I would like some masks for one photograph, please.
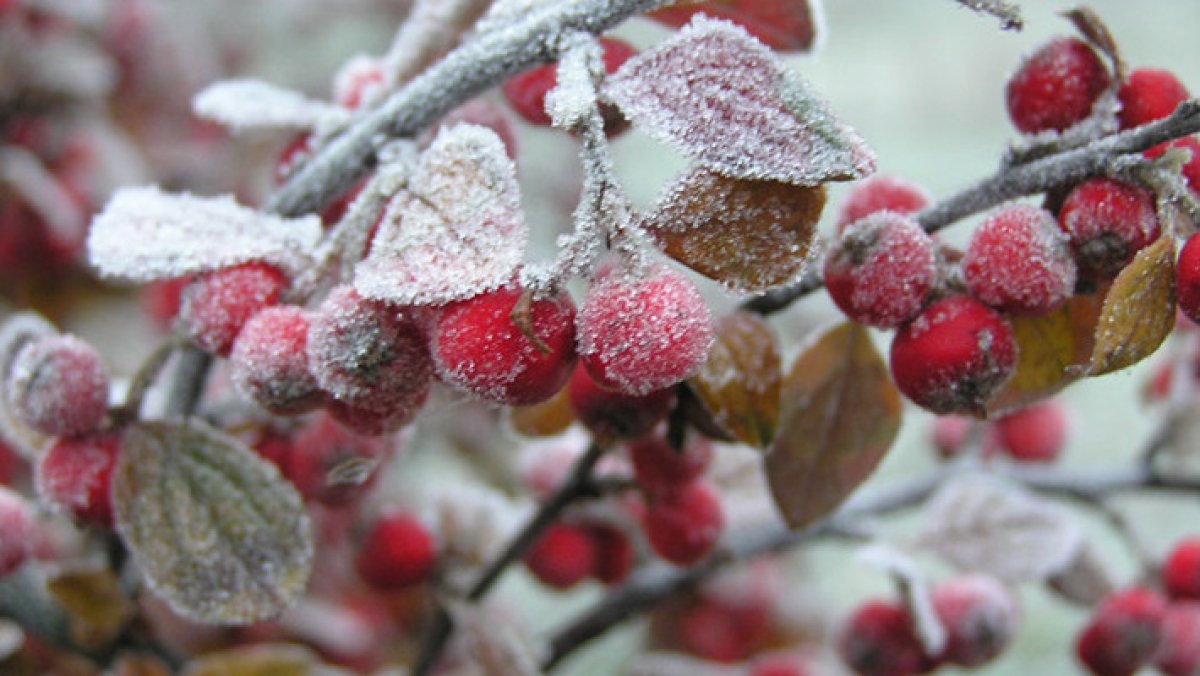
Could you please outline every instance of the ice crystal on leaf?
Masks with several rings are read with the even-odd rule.
[[[437,304],[467,298],[509,282],[523,260],[529,231],[520,208],[515,166],[506,154],[503,142],[493,130],[465,123],[442,131],[424,154],[406,192],[396,197],[388,208],[368,258],[356,266],[355,288],[363,297],[401,304]]]
[[[829,112],[825,104],[764,45],[731,23],[698,17],[671,39],[630,59],[605,82],[605,93],[637,127],[716,172],[732,178],[770,180],[801,185],[815,185],[826,181],[860,178],[874,171],[874,155],[858,135]]]
[[[255,260],[271,262],[292,276],[312,265],[311,255],[323,233],[317,216],[287,219],[265,214],[238,204],[230,196],[210,197],[165,193],[153,186],[122,189],[114,195],[101,213],[93,219],[88,242],[89,260],[102,276],[144,282],[203,272]]]
[[[232,130],[287,128],[296,129],[314,129],[322,125],[348,116],[346,111],[328,103],[308,98],[297,92],[253,79],[236,79],[217,82],[207,87],[193,98],[193,110],[199,116],[219,123]]]

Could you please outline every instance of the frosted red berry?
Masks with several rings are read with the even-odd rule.
[[[594,544],[595,558],[591,576],[604,584],[613,585],[622,583],[632,573],[636,560],[634,546],[628,534],[616,525],[600,522],[589,522],[582,525]]]
[[[854,185],[845,196],[838,214],[837,223],[839,233],[848,225],[880,211],[890,211],[902,214],[911,214],[919,211],[929,204],[931,197],[925,189],[914,182],[902,177],[882,174],[875,174]]]
[[[526,553],[524,561],[530,572],[543,583],[557,589],[567,589],[587,578],[594,570],[597,557],[596,543],[587,530],[575,523],[558,522],[548,526]]]
[[[33,509],[20,494],[0,485],[0,578],[9,575],[22,565],[30,557],[30,543],[35,532],[35,526]]]
[[[650,496],[643,517],[643,528],[652,549],[664,560],[683,566],[690,565],[708,556],[720,538],[724,525],[724,517],[720,499],[715,489],[705,482],[697,480],[668,493]]]
[[[1028,406],[998,418],[994,422],[995,438],[1000,449],[1012,459],[1023,462],[1052,462],[1057,459],[1066,443],[1068,434],[1068,418],[1066,410],[1059,400],[1046,400]]]
[[[333,507],[346,506],[361,498],[376,480],[384,463],[389,456],[389,442],[381,438],[354,433],[338,424],[330,416],[317,414],[295,435],[285,475],[292,482],[303,497]]]
[[[1160,672],[1169,676],[1194,676],[1200,672],[1200,602],[1176,602],[1167,607],[1162,626],[1162,638],[1153,660],[1154,665]]]
[[[937,279],[933,241],[910,216],[885,211],[873,214],[848,226],[834,242],[827,253],[823,270],[824,282],[831,299],[850,318],[861,323],[881,328],[893,328],[914,317],[923,307]]]
[[[213,271],[197,278],[183,290],[180,316],[185,332],[198,347],[214,355],[227,357],[239,332],[247,320],[261,309],[276,304],[288,283],[286,277],[278,268],[264,262],[251,262]]]
[[[557,86],[557,64],[551,64],[529,70],[508,80],[502,87],[503,94],[515,111],[529,123],[540,126],[551,126],[551,120],[545,109],[545,96]],[[606,72],[613,73],[626,61],[637,53],[631,45],[619,39],[602,37],[600,43],[603,50],[603,59]],[[616,135],[628,127],[628,123],[616,108],[606,105],[602,111],[606,133],[610,136]]]
[[[1148,158],[1155,159],[1162,156],[1167,150],[1175,148],[1186,150],[1190,153],[1190,159],[1184,163],[1180,170],[1182,176],[1190,189],[1200,196],[1200,139],[1195,136],[1188,136],[1171,141],[1167,143],[1157,145],[1145,151],[1144,155]]]
[[[1072,189],[1065,199],[1059,213],[1059,225],[1067,233],[1081,278],[1099,281],[1110,279],[1132,260],[1136,253],[1159,237],[1160,229],[1153,196],[1149,191],[1134,185],[1105,178],[1093,178]]]
[[[1177,261],[1175,273],[1176,283],[1176,295],[1179,310],[1189,319],[1194,322],[1200,323],[1200,234],[1191,234],[1181,249]]]
[[[933,661],[925,655],[922,645],[916,634],[912,617],[903,606],[883,601],[870,601],[858,607],[842,626],[836,640],[837,651],[843,663],[855,673],[864,676],[906,676],[924,673],[930,670]]]
[[[628,444],[628,451],[634,474],[634,479],[642,489],[652,493],[662,493],[677,489],[689,483],[700,476],[711,462],[713,451],[708,440],[698,436],[692,439],[681,449],[674,448],[665,438],[658,436],[648,436]]]
[[[1076,279],[1076,266],[1066,237],[1051,213],[1041,208],[1025,204],[1011,204],[993,211],[973,233],[961,263],[965,285],[970,294],[990,306],[1013,314],[1028,315],[1045,314],[1061,306],[1074,291]]]
[[[603,388],[595,382],[582,365],[577,365],[568,385],[568,399],[571,408],[580,422],[598,436],[606,439],[623,438],[638,438],[651,432],[658,423],[664,420],[675,400],[674,392],[670,389],[663,389],[641,396],[628,395]]]
[[[1156,652],[1162,636],[1162,623],[1168,606],[1158,593],[1144,588],[1131,588],[1111,594],[1095,609],[1089,622],[1077,637],[1076,656],[1096,676],[1119,676],[1133,673],[1149,662]]]
[[[278,306],[264,309],[257,313],[246,323],[235,342],[230,357],[231,377],[238,390],[270,412],[281,415],[293,415],[315,409],[323,402],[324,396],[308,368],[307,347],[309,321],[305,312],[296,306]]]
[[[440,313],[431,332],[431,349],[438,375],[446,382],[487,400],[510,405],[529,405],[547,400],[564,386],[572,371],[575,361],[575,307],[566,293],[550,298],[533,298],[528,305],[526,319],[532,338],[519,326],[513,312],[522,296],[521,288],[505,287],[448,305]]]
[[[686,611],[678,623],[679,643],[687,652],[705,660],[722,663],[732,663],[746,659],[751,653],[751,647],[748,643],[736,616],[730,613],[725,606],[702,598]]]
[[[1003,316],[969,296],[951,296],[935,302],[897,332],[891,345],[890,358],[891,373],[899,390],[916,404],[935,413],[978,413],[1009,379],[1016,366],[1016,346],[1011,327]]]
[[[38,491],[42,498],[71,515],[79,522],[109,528],[113,522],[111,491],[112,474],[119,456],[120,438],[116,433],[99,434],[58,439],[39,459],[35,471],[35,479]]]
[[[1174,599],[1200,600],[1200,536],[1192,536],[1180,540],[1171,550],[1164,562],[1162,572],[1163,583],[1169,596]]]
[[[374,588],[386,590],[402,589],[421,583],[430,577],[436,563],[437,547],[433,535],[417,518],[409,514],[397,512],[383,515],[371,525],[362,542],[356,560],[356,567],[363,580]]]
[[[714,339],[713,319],[710,310],[694,284],[685,276],[666,266],[655,266],[640,275],[615,270],[599,276],[592,283],[576,319],[578,350],[581,362],[595,381],[602,386],[631,395],[640,396],[674,385],[693,375],[704,363]]]
[[[1061,37],[1052,40],[1027,56],[1009,80],[1006,87],[1006,103],[1009,116],[1015,127],[1022,132],[1031,134],[1049,130],[1062,131],[1089,117],[1094,104],[1111,82],[1111,76],[1095,51],[1082,40],[1071,37]]]
[[[938,584],[932,592],[932,602],[936,613],[947,633],[947,643],[940,658],[944,661],[967,667],[975,667],[991,661],[1007,648],[1016,633],[1019,617],[1014,597],[1004,585],[993,577],[978,574],[954,578]]]
[[[98,352],[89,343],[70,335],[55,335],[41,338],[24,345],[13,359],[5,389],[9,406],[17,419],[32,429],[47,435],[75,435],[89,433],[99,428],[107,412],[109,376]]]
[[[1132,71],[1118,89],[1118,99],[1121,105],[1119,116],[1121,129],[1127,129],[1143,125],[1169,116],[1178,105],[1189,98],[1189,92],[1173,73],[1164,69],[1143,68]]]

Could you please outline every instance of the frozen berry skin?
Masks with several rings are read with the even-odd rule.
[[[1169,596],[1173,599],[1200,600],[1200,536],[1192,536],[1183,539],[1174,546],[1164,562],[1162,571],[1163,583]]]
[[[1144,155],[1148,158],[1153,159],[1160,157],[1169,149],[1176,148],[1187,150],[1190,154],[1190,158],[1181,168],[1181,174],[1191,191],[1200,195],[1200,140],[1195,135],[1176,139],[1167,143],[1159,144],[1145,151]]]
[[[577,365],[568,385],[568,399],[571,408],[580,422],[599,437],[608,440],[623,438],[635,439],[650,433],[658,423],[665,419],[676,399],[672,389],[659,390],[643,396],[634,396],[608,390],[597,384],[582,365]]]
[[[1047,400],[1030,405],[996,419],[993,426],[998,447],[1009,457],[1016,461],[1050,463],[1058,458],[1067,440],[1068,422],[1066,410],[1058,400]]]
[[[1168,606],[1162,625],[1162,639],[1153,660],[1154,665],[1160,672],[1169,676],[1194,676],[1200,672],[1200,602],[1177,602]]]
[[[383,590],[404,589],[418,584],[428,579],[436,564],[437,547],[432,535],[426,527],[412,515],[401,513],[384,514],[373,524],[362,541],[356,560],[356,567],[363,580],[372,587]]]
[[[550,398],[564,386],[575,364],[575,307],[566,293],[550,298],[533,298],[528,307],[528,328],[536,339],[531,339],[514,320],[514,310],[522,296],[521,288],[509,287],[488,292],[446,306],[438,316],[431,334],[431,352],[440,378],[483,399],[509,405],[528,405],[542,402]]]
[[[1190,97],[1188,90],[1172,72],[1162,69],[1142,68],[1132,71],[1118,89],[1118,99],[1121,105],[1119,113],[1120,129],[1127,129],[1143,125],[1166,117],[1173,113],[1177,106]]]
[[[369,420],[396,429],[411,420],[427,396],[432,382],[434,369],[425,338],[412,312],[383,303],[362,298],[349,285],[333,289],[311,317],[307,348],[308,366],[320,387],[341,404],[339,417],[353,419],[356,412],[364,419],[363,428]]]
[[[970,294],[992,307],[1017,315],[1043,315],[1060,307],[1075,290],[1076,266],[1066,237],[1051,213],[1041,208],[1025,204],[1011,204],[993,211],[973,233],[961,264],[966,287]]]
[[[60,438],[39,458],[35,472],[36,487],[43,499],[68,513],[79,522],[108,528],[112,526],[111,477],[119,456],[120,438],[116,434],[105,433],[93,435]]]
[[[1059,213],[1059,224],[1069,237],[1072,251],[1077,263],[1080,278],[1096,281],[1104,281],[1112,278],[1133,259],[1137,252],[1157,239],[1160,231],[1153,195],[1144,188],[1106,178],[1092,178],[1078,185],[1066,196]]]
[[[897,332],[891,345],[890,366],[893,379],[902,393],[919,406],[938,414],[957,413],[977,415],[1012,375],[1016,364],[1016,347],[1011,327],[1003,317],[987,306],[968,296],[951,296],[935,302]]]
[[[848,226],[834,242],[827,253],[823,270],[824,283],[831,299],[850,318],[860,323],[880,328],[894,328],[915,316],[923,307],[937,278],[933,241],[910,216],[885,211],[873,214]]]
[[[1190,235],[1181,249],[1178,258],[1175,272],[1176,278],[1176,295],[1179,310],[1189,319],[1193,322],[1200,323],[1200,233]]]
[[[276,304],[288,283],[286,277],[278,268],[264,262],[251,262],[206,273],[197,278],[183,290],[180,315],[186,335],[202,350],[221,357],[227,357],[239,332],[247,320],[261,309]]]
[[[689,441],[682,449],[675,449],[665,438],[658,436],[648,436],[628,444],[628,451],[633,470],[635,480],[643,490],[653,493],[665,493],[684,486],[700,476],[712,461],[712,447],[708,440],[698,436]]]
[[[898,604],[882,601],[872,601],[863,604],[848,618],[842,627],[836,640],[836,649],[844,664],[855,673],[864,676],[907,676],[929,672],[933,662],[926,656],[915,631],[913,620],[907,610]]]
[[[1095,51],[1082,40],[1071,37],[1060,37],[1050,41],[1024,59],[1016,72],[1009,79],[1006,89],[1006,103],[1009,116],[1015,127],[1025,133],[1032,134],[1048,130],[1063,131],[1088,117],[1096,101],[1111,83],[1111,76]]]
[[[541,126],[551,126],[551,120],[545,109],[545,97],[557,84],[557,64],[550,64],[527,71],[508,80],[502,87],[503,94],[515,111],[530,124]],[[603,59],[606,72],[611,73],[617,70],[623,63],[636,54],[636,50],[626,42],[614,38],[602,37],[600,43],[603,50]],[[629,125],[618,110],[606,104],[601,110],[606,134],[611,137],[624,131]]]
[[[1111,594],[1094,611],[1091,619],[1078,637],[1076,644],[1076,656],[1096,676],[1120,676],[1133,673],[1149,662],[1154,655],[1162,636],[1162,624],[1167,608],[1165,601],[1154,591],[1143,588],[1131,588]]]
[[[89,343],[70,335],[54,335],[32,341],[21,348],[13,359],[6,387],[7,399],[13,413],[21,423],[43,434],[64,436],[84,434],[98,430],[106,414],[109,383],[109,376],[98,352]]]
[[[20,567],[30,557],[30,543],[33,538],[35,530],[34,513],[32,508],[21,495],[10,489],[0,486],[0,578],[7,576]]]
[[[285,475],[292,482],[303,497],[331,507],[341,507],[353,504],[371,488],[389,454],[388,442],[380,438],[358,434],[341,426],[328,415],[317,414],[295,435]]]
[[[597,556],[595,542],[587,530],[576,524],[565,522],[558,522],[548,526],[529,549],[524,558],[525,565],[540,582],[557,589],[567,589],[587,578],[595,568]]]
[[[882,174],[875,174],[853,185],[843,200],[837,219],[837,225],[839,233],[848,225],[880,211],[890,211],[902,214],[911,214],[919,211],[929,204],[931,197],[924,188],[909,180],[902,177]]]
[[[308,368],[307,352],[308,318],[303,310],[294,306],[277,306],[263,309],[247,321],[235,342],[230,359],[232,380],[239,391],[267,410],[278,415],[293,415],[313,410],[321,405],[325,397]]]
[[[690,565],[703,559],[713,550],[723,531],[724,519],[720,498],[714,488],[707,483],[697,480],[670,492],[650,497],[643,518],[643,527],[651,548],[664,560],[682,566]]]
[[[947,642],[940,660],[967,667],[979,666],[992,660],[1007,648],[1016,632],[1019,620],[1017,607],[1012,595],[1004,585],[993,577],[976,574],[950,579],[936,586],[932,593],[932,601],[936,614],[947,632]]]
[[[591,574],[599,582],[609,585],[616,585],[625,581],[633,570],[636,558],[632,541],[626,532],[615,525],[599,522],[584,524],[585,530],[594,543],[595,559]]]

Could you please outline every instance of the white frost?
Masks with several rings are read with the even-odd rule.
[[[251,129],[273,129],[277,128],[311,130],[331,123],[348,115],[347,111],[328,103],[306,97],[298,92],[253,79],[235,79],[216,82],[198,93],[193,100],[193,110],[199,116],[219,123],[235,131]]]

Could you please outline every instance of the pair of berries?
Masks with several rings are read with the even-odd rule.
[[[1052,399],[1035,403],[995,419],[981,423],[984,427],[981,431],[982,450],[985,457],[1000,452],[1016,462],[1054,462],[1062,452],[1068,437],[1068,415],[1061,402]],[[976,422],[966,416],[948,415],[936,418],[933,423],[931,441],[942,458],[949,459],[961,453]]]
[[[626,532],[614,524],[597,520],[584,520],[578,521],[562,520],[550,525],[526,552],[524,563],[531,573],[541,582],[556,589],[568,589],[590,577],[604,584],[618,584],[626,579],[635,566],[635,553],[633,544]]]

